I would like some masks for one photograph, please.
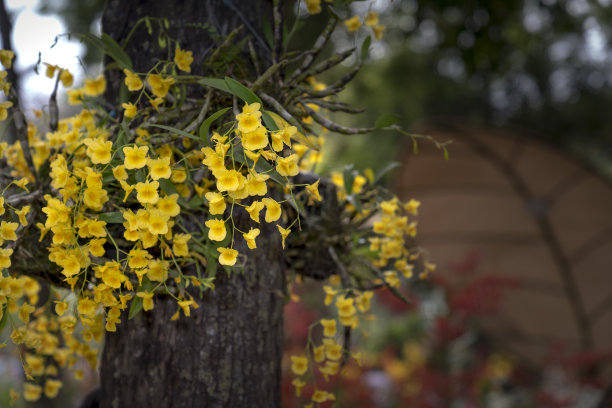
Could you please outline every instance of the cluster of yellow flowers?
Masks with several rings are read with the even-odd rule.
[[[173,319],[178,319],[181,311],[187,316],[199,305],[186,289],[189,285],[212,288],[214,277],[183,275],[182,266],[208,261],[211,253],[216,251],[220,265],[235,266],[240,255],[234,247],[236,233],[240,233],[250,250],[256,248],[261,212],[265,209],[264,222],[276,224],[284,245],[293,224],[282,210],[283,202],[299,197],[310,202],[321,201],[317,183],[295,186],[289,178],[318,159],[305,144],[291,143],[298,130],[270,111],[277,128],[271,130],[262,124],[262,107],[260,103],[247,103],[240,113],[205,140],[168,132],[152,134],[146,128],[156,124],[161,105],[172,91],[176,75],[166,75],[163,70],[141,74],[125,69],[125,84],[129,91],[140,92],[135,100],[123,104],[125,120],[112,122],[107,113],[96,107],[95,98],[106,91],[105,76],[86,80],[83,87],[68,91],[69,104],[85,105],[77,115],[59,120],[57,128],[42,135],[34,123],[28,123],[28,138],[35,170],[38,174],[45,162],[49,164],[50,193],[44,195],[43,222],[36,223],[42,241],[50,233],[49,260],[56,265],[63,279],[78,296],[70,303],[67,296],[57,299],[54,316],[46,316],[36,327],[60,332],[47,336],[63,336],[72,353],[83,355],[95,366],[97,356],[95,348],[67,341],[78,322],[83,342],[100,341],[103,331],[115,331],[123,311],[136,301],[144,311],[153,309],[155,292],[164,292],[176,298],[178,307]],[[10,276],[12,248],[0,248],[1,292],[0,305],[8,304],[8,313],[18,313],[21,320],[27,324],[29,314],[35,311],[35,300],[16,307],[20,294],[35,292],[18,288],[37,285],[34,279]],[[11,184],[23,188],[35,178],[20,144],[0,143],[0,159],[6,159],[14,181],[0,193],[0,215],[5,212],[5,196]],[[0,243],[18,240],[18,235],[28,224],[29,205],[17,210],[6,197],[6,203],[17,222],[2,220],[0,227]],[[24,326],[14,330],[13,341],[37,350],[37,330]],[[189,73],[193,54],[176,47],[174,62],[167,64]],[[185,209],[196,215],[210,215],[199,222],[207,228],[200,231],[189,231],[181,215]],[[72,74],[54,65],[47,65],[47,77],[56,76],[66,86],[72,85]],[[247,231],[240,231],[233,220],[240,206],[255,224]],[[24,388],[24,399],[36,401],[44,390],[33,382]],[[24,359],[25,370],[37,376],[54,370],[30,370],[35,357]],[[45,395],[52,396],[61,387],[50,378],[44,388]],[[147,97],[151,107],[138,109],[142,96]],[[39,352],[55,357],[57,347]],[[6,119],[10,101],[1,105]],[[194,150],[193,139],[206,146]],[[276,193],[271,188],[272,180],[280,186]],[[139,119],[137,129],[128,128]],[[10,85],[2,81],[0,85],[6,90]],[[71,355],[62,352],[63,362]]]
[[[4,68],[9,69],[12,67],[12,61],[14,57],[14,53],[9,50],[0,50],[0,63]],[[0,73],[0,91],[4,92],[4,96],[8,96],[11,86],[10,82],[7,81],[7,77],[8,75],[7,71],[3,70]],[[8,110],[13,104],[9,101],[0,102],[0,121],[6,120],[8,116]]]
[[[358,222],[368,219],[374,220],[368,223],[363,236],[367,236],[366,246],[370,252],[368,261],[375,270],[388,269],[369,280],[374,287],[383,285],[393,288],[400,288],[400,275],[407,279],[412,278],[415,263],[421,252],[419,248],[409,249],[407,238],[416,236],[416,221],[410,221],[408,216],[416,216],[420,205],[419,201],[413,200],[402,204],[397,197],[380,201],[377,194],[371,194],[374,180],[374,173],[367,168],[364,175],[353,173],[349,186],[344,185],[347,179],[343,173],[332,172],[332,181],[337,187],[338,200],[344,205],[347,217]],[[317,343],[309,330],[308,343],[304,354],[291,356],[291,370],[296,377],[292,383],[299,398],[303,388],[309,380],[316,385],[307,407],[317,403],[336,400],[334,394],[324,390],[318,385],[317,378],[321,377],[327,382],[330,376],[339,374],[343,359],[350,355],[360,365],[361,353],[349,353],[349,345],[343,346],[340,342],[338,332],[344,333],[345,328],[358,329],[361,320],[371,320],[375,317],[369,313],[374,292],[370,290],[360,290],[355,287],[350,268],[358,266],[348,263],[344,283],[339,275],[331,275],[328,284],[323,285],[325,307],[334,304],[336,319],[320,319],[313,327],[322,326],[321,342]],[[420,277],[424,278],[436,267],[425,260]],[[356,252],[364,253],[357,244]],[[355,205],[356,200],[360,202],[359,206]],[[356,253],[354,258],[360,257]],[[314,368],[318,369],[317,375]]]
[[[44,394],[48,398],[55,398],[63,384],[59,377],[58,369],[64,367],[72,368],[77,379],[82,378],[83,371],[74,367],[80,357],[84,357],[95,369],[98,350],[87,343],[92,340],[100,341],[103,333],[103,323],[100,315],[91,324],[89,330],[80,334],[75,333],[77,318],[73,315],[65,313],[69,304],[64,301],[56,301],[56,314],[45,308],[45,305],[38,307],[40,286],[36,280],[23,276],[19,277],[3,276],[0,279],[0,321],[8,322],[12,329],[10,337],[14,344],[25,346],[27,351],[19,349],[27,381],[24,385],[23,397],[26,401],[35,402]],[[10,403],[11,405],[21,396],[16,390],[10,389]],[[8,257],[2,257],[2,267],[11,266]],[[1,348],[7,344],[0,344]]]
[[[386,26],[379,23],[379,13],[372,11],[368,11],[363,21],[361,19],[358,15],[356,15],[344,21],[346,28],[349,32],[356,32],[364,25],[371,27],[376,40],[382,40]],[[321,0],[305,0],[306,8],[309,14],[316,14],[321,13],[322,9],[321,4]],[[332,0],[324,0],[328,3],[332,3]]]

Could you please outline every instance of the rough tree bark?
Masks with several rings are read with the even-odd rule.
[[[124,315],[116,333],[107,333],[101,365],[101,406],[112,408],[131,407],[280,407],[280,391],[283,330],[283,261],[278,230],[263,225],[258,250],[249,250],[237,241],[237,249],[249,256],[243,272],[228,277],[221,268],[217,274],[216,289],[205,293],[203,300],[196,296],[201,308],[192,311],[192,317],[169,321],[177,309],[176,302],[170,298],[156,300],[155,309],[130,320]],[[196,0],[177,2],[150,0],[126,1],[110,0],[103,16],[103,31],[121,43],[138,20],[145,16],[168,18],[171,35],[179,40],[182,48],[192,50],[195,58],[192,71],[198,74],[206,74],[205,58],[218,46],[201,28],[195,28],[192,24],[209,23],[223,35],[240,25],[245,25],[247,31],[259,30],[264,16],[271,16],[271,5],[265,0],[232,2],[220,0]],[[157,59],[169,57],[161,54],[154,37],[147,34],[145,25],[141,25],[134,33],[126,48],[133,61],[135,72],[147,71]],[[117,71],[108,74],[110,91],[116,88],[123,75]],[[264,62],[269,59],[264,45],[257,44]],[[117,94],[111,92],[106,96],[116,101]]]

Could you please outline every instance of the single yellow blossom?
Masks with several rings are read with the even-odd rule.
[[[221,265],[232,266],[236,263],[237,257],[239,252],[233,249],[220,247],[216,249],[220,253],[219,262]]]
[[[264,204],[266,208],[265,221],[269,223],[276,221],[280,218],[281,214],[281,208],[278,202],[271,198],[266,197],[262,199],[262,203]]]
[[[126,86],[127,86],[129,91],[136,91],[140,90],[143,86],[142,80],[138,77],[139,76],[128,69],[124,69],[123,72],[124,72],[126,76],[125,81]]]
[[[205,222],[205,225],[209,228],[208,237],[210,240],[217,241],[221,241],[226,238],[227,230],[224,221],[219,219],[210,219]]]
[[[154,307],[153,297],[154,293],[150,292],[137,292],[137,296],[143,299],[143,310],[146,311],[152,310]]]
[[[299,376],[305,374],[308,369],[308,360],[306,357],[300,356],[291,356],[292,364],[291,369],[294,374]]]
[[[255,240],[258,235],[260,234],[260,230],[257,228],[250,228],[249,232],[247,233],[243,233],[243,236],[246,242],[249,249],[254,249],[256,248],[256,244]]]
[[[132,118],[136,116],[137,112],[137,107],[131,103],[123,103],[122,106],[123,107],[125,111],[124,113],[125,117],[130,118]]]
[[[344,23],[346,27],[349,32],[354,32],[358,30],[361,26],[361,22],[359,16],[356,15],[351,18],[344,21]]]
[[[191,65],[194,60],[192,55],[192,51],[182,50],[177,46],[175,50],[175,54],[174,61],[178,68],[183,71],[187,72],[191,72]]]
[[[137,183],[136,187],[137,193],[137,199],[140,203],[145,204],[155,204],[159,199],[158,191],[159,185],[159,181],[154,181],[150,182],[148,181],[146,182],[141,182]]]
[[[282,244],[283,250],[285,247],[285,241],[288,235],[290,234],[291,230],[292,229],[286,229],[277,224],[277,227],[281,235],[282,239]]]

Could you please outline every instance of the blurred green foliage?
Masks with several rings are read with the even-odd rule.
[[[384,41],[374,45],[373,52],[379,59],[369,64],[358,76],[351,90],[340,98],[368,108],[369,115],[364,115],[361,125],[372,124],[381,113],[390,112],[399,114],[403,125],[409,128],[417,122],[430,119],[513,125],[524,128],[529,134],[574,151],[608,173],[612,154],[612,117],[605,108],[612,103],[612,56],[607,49],[612,37],[612,7],[605,0],[532,0],[514,1],[488,0],[476,1],[403,0],[378,2],[381,20],[388,28]],[[385,132],[378,132],[373,135],[350,140],[337,140],[332,146],[364,166],[378,167],[396,151],[401,138]],[[348,35],[337,42],[341,48],[361,41]],[[367,12],[356,7],[357,14]],[[373,150],[372,138],[379,150]]]

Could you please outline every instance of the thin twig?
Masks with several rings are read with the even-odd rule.
[[[306,57],[304,61],[300,67],[293,73],[288,82],[293,83],[298,76],[308,69],[309,69],[312,64],[316,58],[321,52],[329,40],[334,29],[338,21],[337,16],[332,16],[329,21],[327,25],[317,39],[310,53]]]
[[[354,114],[364,113],[365,109],[363,108],[355,108],[345,103],[339,102],[335,102],[319,99],[298,99],[298,103],[299,102],[303,104],[309,103],[314,104],[332,112],[344,112]]]
[[[209,58],[205,65],[211,66],[216,59],[219,55],[233,40],[236,35],[242,30],[244,26],[240,25],[229,33],[224,40]]]
[[[332,68],[338,65],[344,61],[349,57],[355,52],[356,48],[352,48],[340,53],[335,54],[323,61],[318,65],[311,70],[307,70],[294,79],[294,82],[299,83],[311,76],[315,76]]]
[[[263,101],[273,106],[273,107],[280,116],[292,125],[298,127],[296,128],[301,129],[302,127],[295,117],[290,114],[283,106],[283,105],[272,97],[266,94],[267,93],[260,92],[259,95]]]
[[[209,91],[207,95],[204,103],[196,119],[189,124],[185,129],[185,132],[189,133],[195,130],[204,120],[207,113],[209,109],[212,96],[212,91]]]
[[[51,132],[55,132],[58,128],[59,116],[59,111],[57,101],[57,92],[61,74],[60,70],[56,79],[55,83],[54,88],[50,96],[49,103],[49,125]]]
[[[331,131],[342,134],[348,135],[365,134],[370,133],[378,129],[375,128],[355,128],[339,125],[332,121],[320,115],[311,108],[304,104],[302,105],[306,111],[317,123]]]

